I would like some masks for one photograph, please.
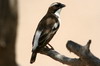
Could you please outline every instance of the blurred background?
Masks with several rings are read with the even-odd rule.
[[[77,56],[72,53],[71,53],[67,50],[65,46],[68,40],[72,40],[82,45],[85,45],[90,38],[92,41],[91,48],[90,46],[91,51],[95,56],[100,57],[100,53],[99,49],[100,45],[100,0],[18,0],[19,16],[18,32],[17,41],[17,47],[16,51],[17,57],[17,61],[19,65],[20,66],[64,66],[63,64],[58,62],[54,60],[49,57],[45,56],[41,54],[38,54],[37,58],[35,63],[31,64],[30,63],[31,52],[32,46],[32,41],[34,33],[36,29],[37,25],[42,18],[46,13],[48,9],[48,7],[52,4],[50,3],[56,2],[60,2],[65,4],[66,6],[67,7],[63,8],[60,15],[61,15],[61,23],[60,27],[58,31],[54,37],[50,42],[50,43],[55,49],[55,50],[64,55],[68,57],[74,58],[78,58]]]

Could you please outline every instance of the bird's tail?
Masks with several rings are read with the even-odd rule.
[[[36,58],[37,52],[32,52],[31,58],[30,61],[31,64],[35,62]]]

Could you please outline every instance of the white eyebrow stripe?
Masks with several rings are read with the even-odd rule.
[[[34,44],[32,48],[33,51],[37,48],[39,41],[40,36],[42,32],[43,31],[36,31],[35,37],[34,40]]]
[[[51,7],[59,3],[56,2],[54,3],[53,3],[49,6]]]

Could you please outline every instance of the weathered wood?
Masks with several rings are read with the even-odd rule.
[[[0,66],[17,66],[15,58],[16,58],[15,52],[15,48],[16,36],[17,26],[17,22],[18,16],[17,18],[18,14],[17,16],[17,10],[16,12],[17,8],[17,0],[0,0]],[[15,4],[16,2],[16,6]]]
[[[78,58],[70,58],[63,55],[62,55],[56,51],[51,49],[47,47],[43,48],[40,52],[40,53],[48,56],[55,60],[60,62],[61,63],[72,66],[100,66],[100,59],[96,57],[91,53],[89,49],[91,42],[91,40],[89,40],[87,44],[84,46],[79,45],[79,44],[72,41],[68,41],[66,45],[66,47],[67,47],[69,51],[74,53],[78,56],[80,57]]]
[[[68,49],[70,51],[74,53],[78,56],[80,57],[82,64],[82,65],[85,64],[85,66],[100,66],[100,59],[93,55],[90,50],[89,48],[91,43],[91,40],[89,40],[85,46],[82,46],[77,43],[73,42],[74,41],[69,41],[66,46]]]

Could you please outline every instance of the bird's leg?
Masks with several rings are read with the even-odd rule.
[[[52,50],[53,50],[55,49],[48,46],[46,46],[44,47]]]
[[[45,46],[45,48],[49,48],[50,49],[48,46]]]
[[[49,43],[47,44],[48,46],[46,46],[48,48],[50,47],[50,49],[54,50],[54,48]],[[48,46],[50,46],[48,47]]]

